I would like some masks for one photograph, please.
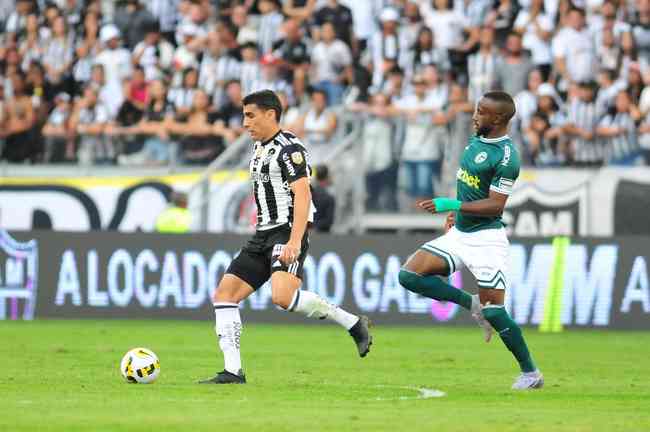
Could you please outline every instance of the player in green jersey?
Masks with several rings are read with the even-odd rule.
[[[487,93],[479,101],[473,117],[476,134],[465,148],[457,175],[457,198],[436,198],[419,203],[420,207],[431,213],[449,212],[445,226],[445,234],[425,244],[409,258],[399,274],[400,283],[408,290],[439,301],[451,301],[469,310],[474,318],[484,330],[486,343],[491,339],[493,328],[497,331],[503,342],[516,358],[522,372],[513,385],[513,389],[541,388],[544,382],[542,374],[533,362],[520,328],[509,315],[504,306],[504,298],[508,283],[506,275],[509,249],[509,244],[501,217],[504,207],[519,174],[520,160],[518,153],[507,133],[509,122],[515,114],[515,106],[510,94],[495,91]],[[458,270],[465,265],[475,278],[479,287],[478,295],[471,295],[446,283],[440,276],[447,276]]]

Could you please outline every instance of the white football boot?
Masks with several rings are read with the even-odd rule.
[[[544,384],[544,378],[541,372],[538,369],[532,372],[524,372],[519,375],[516,380],[512,386],[512,389],[516,390],[520,390],[537,389],[542,388]]]

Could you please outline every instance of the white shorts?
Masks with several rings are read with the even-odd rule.
[[[509,242],[506,235],[505,229],[489,229],[466,233],[452,227],[447,233],[423,245],[421,249],[439,257],[447,262],[451,274],[466,266],[476,279],[480,288],[506,289],[508,285],[506,273],[509,250]]]

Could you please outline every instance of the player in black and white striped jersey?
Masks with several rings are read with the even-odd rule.
[[[309,245],[308,234],[308,225],[313,220],[314,206],[311,200],[309,156],[299,139],[292,134],[281,130],[279,125],[282,109],[278,96],[269,89],[247,95],[243,100],[244,127],[255,141],[249,169],[257,208],[257,229],[255,234],[232,262],[213,295],[217,333],[225,364],[224,370],[212,378],[200,382],[206,384],[246,383],[245,377],[242,371],[240,353],[240,339],[242,327],[238,304],[258,289],[270,278],[273,303],[289,311],[299,312],[309,317],[321,319],[328,318],[347,329],[355,341],[360,356],[364,357],[368,353],[372,340],[368,330],[369,323],[367,317],[353,315],[327,302],[315,293],[299,289],[302,282],[302,269]]]

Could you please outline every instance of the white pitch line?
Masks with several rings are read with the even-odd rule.
[[[438,398],[446,396],[446,393],[440,390],[410,386],[397,386],[383,385],[379,385],[375,387],[383,388],[387,388],[404,389],[418,392],[418,394],[414,396],[406,396],[390,397],[386,398],[380,397],[375,398],[374,400],[382,401],[391,400],[414,400],[421,399]]]

